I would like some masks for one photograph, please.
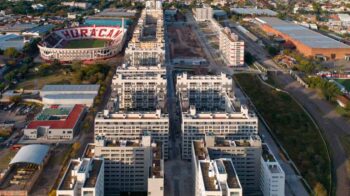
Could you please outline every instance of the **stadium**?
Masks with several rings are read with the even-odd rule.
[[[125,41],[126,35],[126,30],[124,27],[114,26],[83,26],[79,27],[75,27],[56,30],[52,32],[41,41],[38,45],[40,52],[41,58],[46,61],[51,61],[56,59],[61,62],[82,61],[88,61],[108,59],[118,54],[121,50]]]

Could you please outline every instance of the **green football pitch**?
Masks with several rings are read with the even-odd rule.
[[[350,79],[336,79],[334,80],[341,84],[346,88],[346,90],[350,91]]]
[[[90,40],[74,40],[68,41],[68,42],[65,46],[65,48],[93,48],[104,47],[108,40],[88,39]]]

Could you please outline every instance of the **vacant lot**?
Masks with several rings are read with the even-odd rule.
[[[274,133],[287,151],[289,155],[312,188],[320,183],[324,188],[328,189],[331,174],[330,167],[330,163],[328,158],[326,146],[322,140],[321,136],[309,117],[304,112],[296,102],[288,95],[282,92],[277,91],[267,87],[260,82],[255,76],[244,74],[240,75],[237,75],[236,78],[242,88],[246,92],[269,125]]]
[[[168,32],[170,43],[170,52],[171,58],[185,58],[200,57],[204,57],[204,52],[198,40],[197,39],[196,35],[193,31],[191,26],[171,26],[169,27],[168,28]]]

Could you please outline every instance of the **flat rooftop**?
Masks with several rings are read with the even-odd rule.
[[[237,14],[246,15],[261,15],[276,16],[277,14],[278,13],[269,9],[265,9],[251,8],[231,8],[230,10],[233,12]]]
[[[231,161],[225,160],[222,161],[222,162],[225,168],[227,175],[227,183],[230,189],[231,188],[239,188],[241,187],[240,184],[237,174],[233,166]]]
[[[257,20],[258,21],[263,24],[266,24],[270,26],[276,30],[282,33],[287,35],[293,39],[302,43],[312,48],[320,48],[325,49],[330,48],[328,49],[337,48],[349,48],[350,50],[350,46],[326,36],[314,31],[302,26],[273,17],[258,17]]]
[[[85,91],[98,92],[100,85],[45,85],[42,89],[41,91],[75,91]]]
[[[89,173],[89,177],[85,182],[84,187],[95,187],[96,185],[97,179],[99,174],[102,167],[103,160],[102,162],[102,160],[98,160],[94,159],[92,161],[92,169]]]
[[[208,154],[204,145],[204,142],[200,141],[193,141],[193,145],[195,153],[195,156],[196,154],[198,160],[204,160],[208,155]]]
[[[202,175],[204,183],[205,189],[207,191],[219,191],[219,186],[216,187],[215,181],[217,182],[215,178],[216,178],[215,175],[209,175],[209,172],[214,172],[212,167],[214,167],[209,163],[211,162],[200,162],[200,166],[202,171]]]

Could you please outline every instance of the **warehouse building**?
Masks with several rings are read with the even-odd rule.
[[[262,30],[269,34],[281,37],[286,41],[289,41],[293,43],[298,51],[304,55],[308,57],[319,58],[325,60],[342,60],[340,59],[350,60],[350,46],[326,36],[302,26],[289,22],[284,21],[280,19],[272,17],[260,17],[255,19],[259,24]]]
[[[40,95],[42,99],[42,103],[45,105],[60,104],[66,104],[70,105],[79,104],[83,104],[89,107],[93,105],[94,99],[98,94],[99,89],[100,85],[45,85],[41,91],[40,90]]]
[[[39,178],[50,157],[50,147],[47,145],[33,144],[21,147],[21,148],[12,159],[9,164],[9,167],[0,173],[0,195],[13,196],[27,196],[31,191],[34,185]]]

